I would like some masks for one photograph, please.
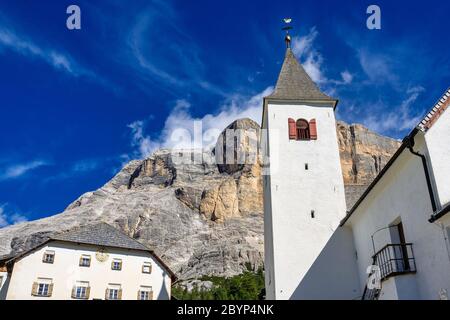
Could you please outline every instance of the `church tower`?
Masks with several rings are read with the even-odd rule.
[[[265,98],[263,104],[262,135],[262,144],[265,161],[263,183],[264,197],[265,267],[266,299],[297,299],[308,298],[299,289],[306,278],[310,269],[345,215],[346,211],[345,194],[339,152],[334,111],[338,101],[323,93],[310,78],[294,55],[290,47],[290,36],[286,37],[287,48],[284,60],[274,92]]]

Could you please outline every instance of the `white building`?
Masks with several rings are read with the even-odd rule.
[[[148,248],[109,225],[105,223],[101,223],[77,228],[54,236],[36,247],[13,257],[4,258],[0,265],[0,277],[3,276],[0,293],[0,299],[16,300],[39,299],[46,300],[50,299],[61,300],[71,299],[146,300],[161,300],[170,299],[171,293],[171,282],[176,278],[171,270]]]
[[[358,271],[358,277],[361,292],[365,299],[447,299],[450,292],[450,214],[450,186],[448,182],[450,178],[450,112],[448,107],[450,103],[450,90],[448,90],[425,117],[404,140],[400,148],[349,212],[341,224],[341,230],[351,229],[357,257],[353,259]],[[367,290],[367,267],[370,263],[381,267],[381,289]]]
[[[268,299],[278,299],[301,298],[304,294],[298,291],[298,287],[346,213],[345,194],[338,145],[334,109],[338,101],[322,93],[313,82],[288,48],[274,93],[264,99],[262,129],[267,136],[263,138],[265,154],[270,160],[268,167],[270,175],[264,175],[265,250],[266,294]]]
[[[446,215],[450,210],[450,113],[448,106],[450,101],[450,90],[446,92],[430,112],[404,140],[400,148],[353,207],[346,213],[343,180],[341,171],[335,125],[334,110],[337,102],[320,92],[288,48],[274,93],[264,99],[262,124],[265,152],[271,161],[268,167],[270,174],[264,177],[265,246],[266,290],[267,299],[446,299],[450,291],[450,215]],[[370,270],[379,271],[371,275],[371,279],[378,278],[374,283],[381,286],[366,286],[369,275],[366,270],[373,265]]]

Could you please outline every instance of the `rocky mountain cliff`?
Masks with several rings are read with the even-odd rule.
[[[83,195],[67,207],[64,212],[47,218],[11,226],[0,229],[0,255],[25,250],[44,240],[51,233],[66,230],[78,225],[91,223],[101,220],[114,225],[151,248],[183,279],[206,275],[230,276],[240,273],[249,265],[256,267],[263,265],[263,219],[261,166],[258,161],[244,164],[227,164],[222,162],[231,148],[231,155],[238,148],[250,153],[253,140],[247,138],[230,142],[223,132],[213,150],[159,150],[147,159],[131,161],[114,177],[101,188]],[[359,125],[348,125],[339,121],[337,129],[348,206],[349,208],[400,145],[398,141],[378,135]],[[227,129],[249,129],[258,133],[259,125],[248,119],[240,119],[229,125]]]

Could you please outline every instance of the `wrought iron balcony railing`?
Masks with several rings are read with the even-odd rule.
[[[379,270],[379,287],[374,288],[370,288],[366,285],[363,293],[362,300],[378,300],[381,289],[382,281],[390,277],[403,274],[414,273],[416,272],[416,267],[412,243],[404,243],[400,244],[388,244],[376,253],[373,257],[373,265],[378,266]]]
[[[375,264],[380,268],[381,277],[381,281],[390,277],[402,274],[411,273],[416,273],[416,267],[412,243],[404,243],[402,244],[389,244],[384,247],[380,250],[373,256]]]

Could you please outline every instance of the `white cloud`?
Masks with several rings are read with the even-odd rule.
[[[410,130],[419,123],[423,115],[413,111],[412,106],[419,96],[424,90],[424,88],[420,86],[416,86],[407,90],[408,96],[401,102],[400,106],[393,111],[388,113],[379,113],[379,116],[371,115],[362,120],[362,123],[369,128],[375,131],[382,133],[387,131],[400,132],[406,130]],[[373,109],[379,109],[380,107],[386,111],[387,107],[381,104]]]
[[[302,63],[305,70],[315,83],[325,85],[325,84],[344,85],[350,84],[353,79],[353,75],[347,70],[341,72],[341,80],[328,79],[324,74],[324,68],[323,64],[324,60],[322,54],[315,48],[314,43],[319,34],[316,28],[314,26],[307,35],[302,37],[294,37],[292,43],[292,51]],[[333,89],[328,88],[328,91]]]
[[[132,141],[131,143],[133,147],[138,149],[137,154],[139,158],[144,158],[149,155],[150,155],[152,151],[159,148],[159,143],[151,140],[149,136],[144,135],[144,121],[138,120],[128,125],[132,132]],[[127,160],[129,159],[124,159]]]
[[[93,159],[88,159],[86,160],[81,160],[74,163],[71,169],[72,172],[76,173],[80,173],[92,171],[98,168],[99,164],[99,163],[97,160]]]
[[[7,207],[7,203],[0,205],[0,228],[19,223],[24,222],[29,220],[23,215],[18,213],[7,213],[5,208]]]
[[[341,73],[342,80],[344,84],[349,84],[351,83],[353,79],[353,75],[347,70],[346,70],[342,72]]]
[[[12,179],[20,177],[24,175],[30,171],[38,168],[42,166],[49,165],[49,163],[43,160],[36,160],[26,163],[17,164],[10,166],[3,170],[3,172],[0,171],[0,181],[5,180]]]
[[[314,82],[319,83],[324,83],[328,81],[326,77],[323,75],[322,68],[323,58],[321,54],[317,51],[313,45],[315,40],[318,36],[318,32],[314,26],[307,35],[302,37],[294,37],[292,43],[292,50],[295,55],[300,59],[305,70],[309,75]]]
[[[209,92],[221,96],[228,95],[222,88],[206,80],[205,75],[206,66],[202,59],[204,55],[201,48],[190,35],[185,33],[185,27],[170,3],[162,1],[153,1],[148,8],[135,17],[133,26],[126,34],[125,50],[121,52],[119,62],[124,63],[133,68],[140,79],[139,83],[146,82],[158,85],[160,89],[168,91],[172,94],[185,92],[187,87],[190,91]],[[167,39],[163,35],[170,35],[171,40],[169,46]],[[145,90],[149,89],[145,85]]]
[[[153,138],[144,133],[145,125],[145,121],[139,120],[128,125],[132,132],[132,146],[136,149],[133,155],[143,159],[159,148],[206,148],[215,144],[218,136],[226,126],[235,120],[242,118],[249,118],[260,124],[262,113],[262,99],[273,91],[273,87],[268,87],[263,91],[251,97],[244,97],[240,95],[234,95],[231,99],[220,106],[218,112],[214,114],[209,114],[196,118],[190,112],[190,103],[185,100],[178,100],[165,122],[164,128],[159,136]]]
[[[7,220],[6,213],[5,215],[3,207],[0,207],[0,228],[4,227],[10,224],[8,222]]]
[[[379,54],[374,53],[369,50],[364,49],[360,49],[357,53],[361,67],[372,83],[380,83],[389,82],[393,84],[397,84],[397,78],[392,70],[390,59],[386,56]]]

